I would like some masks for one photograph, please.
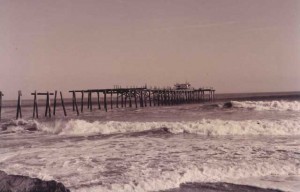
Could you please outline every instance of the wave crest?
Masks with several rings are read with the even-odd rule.
[[[150,133],[146,131],[151,131],[152,133],[156,130],[160,132],[176,134],[185,133],[203,135],[207,136],[214,135],[300,135],[300,122],[296,120],[280,120],[276,121],[262,120],[246,120],[242,121],[224,120],[210,120],[204,119],[199,121],[181,122],[124,122],[112,121],[102,122],[100,121],[88,122],[84,120],[73,120],[66,121],[59,121],[44,123],[38,123],[37,129],[41,131],[61,135],[76,135],[85,136],[99,134],[107,135],[110,134],[135,133],[141,132]]]
[[[236,108],[241,108],[252,109],[260,111],[269,110],[288,111],[300,111],[300,102],[296,101],[241,101],[231,101],[232,106]]]

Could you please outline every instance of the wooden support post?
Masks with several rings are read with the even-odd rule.
[[[92,91],[89,92],[90,96],[90,111],[92,111],[92,104],[93,106],[92,99]]]
[[[83,109],[84,99],[84,91],[81,91],[81,113],[83,113]]]
[[[185,100],[187,104],[188,101],[188,91],[185,91]]]
[[[111,109],[113,109],[113,91],[111,89],[110,95],[110,99]]]
[[[48,103],[48,95],[46,93],[46,102],[45,113],[45,117],[47,117],[48,111],[48,106],[49,108]]]
[[[167,89],[166,94],[166,105],[169,105],[169,91]]]
[[[143,94],[144,106],[147,107],[147,91],[143,92]]]
[[[133,91],[129,90],[129,105],[130,109],[132,106],[132,102],[131,98],[132,94],[131,96],[132,92]]]
[[[57,95],[57,91],[55,91],[54,98],[54,102],[53,111],[53,115],[54,117],[56,113],[56,109],[57,101],[56,103]]]
[[[166,91],[164,89],[163,94],[163,104],[166,105]]]
[[[21,98],[22,94],[21,91],[18,91],[18,95],[17,110],[16,119],[22,118],[21,105]]]
[[[48,91],[46,94],[46,106],[45,113],[45,117],[48,117],[48,114],[50,118],[51,116],[51,111],[50,100],[50,96]],[[74,96],[74,91],[73,94]]]
[[[63,99],[62,92],[60,92],[61,102],[62,108],[63,106],[64,116],[68,116],[67,115],[64,103]]]
[[[135,89],[134,92],[134,96],[135,102],[135,106],[137,109],[137,93]]]
[[[200,100],[202,103],[203,99],[203,91],[201,89],[200,94]]]
[[[143,91],[140,91],[140,107],[144,107],[143,95]]]
[[[101,93],[97,92],[97,97],[98,109],[100,110],[101,109],[100,100],[100,94]]]
[[[88,95],[87,108],[88,110],[90,107],[90,101],[91,97],[90,99],[91,94],[90,96],[90,91],[88,91]]]
[[[165,105],[168,105],[167,95],[167,91],[165,89],[164,92],[164,101]]]
[[[182,102],[182,91],[179,91],[179,104],[183,103]]]
[[[173,105],[176,105],[177,103],[177,95],[176,91],[173,91]]]
[[[75,107],[74,94],[75,92],[73,90],[72,95],[72,107],[73,111],[75,111]]]
[[[151,99],[151,91],[148,91],[149,95],[148,94],[149,102],[150,108],[152,106]]]
[[[48,113],[50,118],[51,118],[51,107],[50,100],[50,96],[49,92],[47,92],[48,102],[48,107],[49,105],[48,109]]]
[[[119,108],[119,92],[117,90],[116,103],[116,107]]]
[[[153,92],[153,106],[156,106],[157,101],[156,100],[156,92]]]
[[[76,110],[77,114],[78,117],[79,114],[78,106],[77,103],[76,98],[76,94],[77,93],[73,92],[73,96]]]
[[[167,101],[168,105],[171,105],[170,100],[170,91],[167,91]]]
[[[186,91],[187,95],[187,103],[189,103],[189,91]]]
[[[172,102],[174,106],[176,103],[176,91],[172,91],[173,97],[172,96],[173,101]]]
[[[33,118],[36,118],[34,117],[38,118],[38,112],[37,97],[37,93],[35,90],[34,95],[34,99],[33,114]]]
[[[124,105],[126,109],[127,103],[127,97],[128,93],[126,91],[125,93],[124,97],[125,95],[124,101]]]
[[[121,92],[121,106],[123,109],[124,105],[123,106],[124,99],[124,94],[125,93]]]
[[[106,113],[107,111],[107,103],[106,94],[106,90],[102,93],[104,93],[104,106]]]

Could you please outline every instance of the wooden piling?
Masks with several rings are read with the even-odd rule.
[[[48,114],[50,118],[51,116],[51,112],[50,97],[49,92],[47,92],[46,95],[46,106],[45,113],[45,117],[48,117]]]
[[[153,102],[153,106],[156,106],[156,92],[152,92],[153,96],[152,94]]]
[[[111,109],[113,109],[113,91],[111,89],[110,94],[110,99]]]
[[[119,92],[117,92],[116,101],[116,107],[119,108]]]
[[[56,112],[56,106],[57,102],[56,104],[57,95],[57,91],[55,91],[54,97],[54,101],[53,112],[53,116],[55,116]]]
[[[121,105],[122,109],[124,106],[123,101],[124,103],[124,93],[122,91],[121,96]]]
[[[127,105],[127,97],[128,93],[126,91],[125,93],[124,97],[125,95],[124,102],[124,106],[126,109]]]
[[[142,93],[144,102],[144,107],[147,107],[147,100],[146,91],[145,93],[142,89]]]
[[[67,115],[64,103],[63,99],[62,92],[60,92],[61,102],[62,108],[63,106],[64,116],[68,116]]]
[[[98,109],[100,110],[101,109],[100,100],[100,94],[101,93],[97,92],[97,97]]]
[[[45,117],[47,117],[48,111],[48,106],[49,108],[48,103],[48,94],[46,94],[46,101],[45,112],[44,116],[45,114]]]
[[[89,108],[90,106],[90,111],[92,111],[92,104],[93,106],[92,99],[92,91],[89,92],[90,99],[89,102],[90,100]]]
[[[87,108],[88,110],[90,107],[90,100],[91,100],[90,96],[91,96],[89,91],[88,90],[88,95]]]
[[[73,96],[76,110],[77,114],[77,116],[79,116],[79,112],[76,98],[76,92],[73,92]]]
[[[21,105],[21,97],[22,95],[21,91],[18,91],[18,97],[17,108],[16,119],[22,118]]]
[[[74,95],[75,91],[72,91],[72,108],[74,112],[75,110],[75,104]]]
[[[137,109],[137,93],[135,89],[134,92],[134,96],[135,102],[135,106]]]
[[[38,118],[38,110],[37,97],[37,93],[35,90],[34,95],[34,99],[33,114],[33,118]]]
[[[148,91],[149,95],[148,94],[149,103],[150,107],[152,107],[151,96],[151,91]]]
[[[84,91],[81,91],[81,113],[83,113],[84,97]]]
[[[106,113],[107,111],[107,102],[106,95],[106,91],[102,92],[104,93],[104,106]]]
[[[140,107],[144,107],[143,96],[142,91],[140,91]]]
[[[128,94],[129,94],[129,105],[130,109],[132,106],[132,102],[131,98],[132,94],[131,96],[131,89]]]

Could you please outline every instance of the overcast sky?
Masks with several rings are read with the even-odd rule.
[[[21,89],[26,96],[32,91],[57,90],[65,91],[75,89],[110,88],[114,85],[130,86],[135,85],[148,85],[165,86],[172,85],[177,82],[190,82],[194,87],[213,86],[219,92],[253,92],[300,91],[300,0],[294,0],[58,0],[0,0],[0,88],[4,93],[6,98],[16,98],[17,90]]]

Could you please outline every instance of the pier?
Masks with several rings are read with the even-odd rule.
[[[112,89],[98,89],[76,90],[70,90],[72,101],[72,111],[79,116],[86,109],[89,111],[98,110],[102,110],[106,112],[115,108],[137,108],[167,106],[185,104],[207,102],[215,100],[215,90],[212,88],[197,88],[199,89],[189,88],[190,84],[185,88],[178,87],[172,88],[147,88],[147,86],[141,87],[121,88],[120,86],[116,86]],[[46,102],[45,105],[45,117],[50,118],[56,115],[57,101],[57,91],[53,92],[38,92],[36,91],[30,94],[33,96],[33,109],[32,118],[39,118],[38,103],[37,101],[39,97],[43,96]],[[17,106],[16,119],[22,118],[21,101],[22,94],[20,90],[18,93]],[[66,108],[64,102],[62,92],[60,92],[60,104],[63,109],[64,116],[67,116]],[[3,94],[0,90],[0,120],[1,122],[2,99]],[[51,95],[53,102],[53,106],[51,105],[50,100]]]
[[[146,88],[148,87],[127,88],[123,88],[120,87],[112,89],[100,89],[78,90],[73,90],[69,91],[72,95],[72,101],[73,111],[76,111],[77,115],[78,115],[84,111],[84,96],[87,95],[87,109],[91,111],[93,110],[93,105],[95,104],[97,109],[100,110],[103,108],[103,110],[108,111],[108,108],[113,109],[114,107],[117,108],[135,107],[136,108],[141,107],[145,107],[175,105],[187,103],[194,103],[214,100],[215,90],[211,88],[189,89],[179,90],[170,88],[158,89],[159,88],[151,89]],[[97,101],[93,104],[93,95],[97,95]],[[77,95],[80,94],[80,103],[78,103]]]

